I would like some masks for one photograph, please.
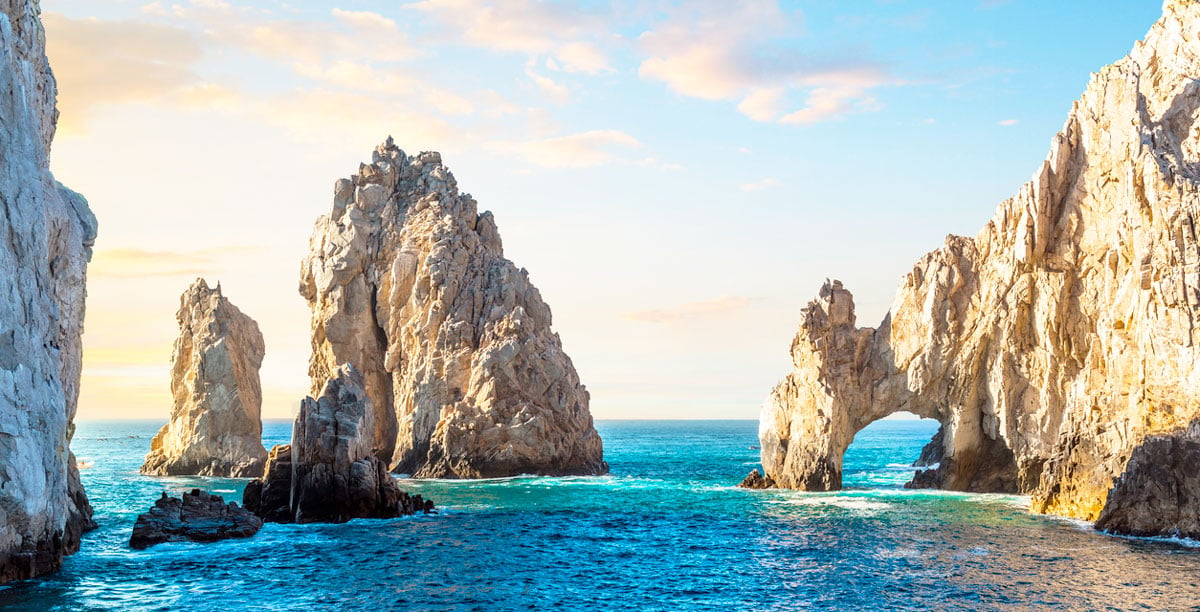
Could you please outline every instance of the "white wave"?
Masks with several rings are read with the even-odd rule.
[[[827,495],[807,495],[799,497],[792,497],[781,502],[789,505],[812,506],[830,506],[859,512],[874,513],[892,508],[894,504],[860,497],[851,497]]]

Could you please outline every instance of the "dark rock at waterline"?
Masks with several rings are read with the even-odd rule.
[[[738,486],[742,488],[753,489],[767,489],[776,487],[774,480],[769,477],[763,476],[761,472],[757,469],[753,469],[743,480]]]
[[[1095,524],[1095,528],[1108,533],[1143,537],[1166,536],[1200,538],[1200,438],[1200,426],[1194,422],[1189,433],[1150,437],[1134,449],[1122,475],[1117,479]]]
[[[199,489],[195,489],[179,498],[170,497],[165,491],[150,511],[139,516],[133,529],[129,545],[136,549],[144,549],[159,543],[188,541],[201,542],[211,542],[225,539],[250,537],[257,533],[264,523],[261,519],[235,502],[225,503],[221,496],[213,495]]]
[[[941,425],[930,441],[923,448],[918,458],[911,466],[925,468],[937,466],[943,460],[944,454],[944,438],[945,426]]]
[[[418,495],[409,495],[401,491],[385,464],[373,454],[371,444],[373,432],[371,401],[366,393],[361,372],[348,364],[338,369],[336,375],[327,382],[318,399],[308,398],[303,401],[293,429],[293,444],[272,448],[263,478],[251,482],[244,491],[243,504],[268,522],[322,523],[338,523],[357,518],[392,518],[421,512],[432,513],[434,504]]]

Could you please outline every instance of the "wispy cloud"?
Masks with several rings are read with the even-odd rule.
[[[1019,121],[1018,119],[1009,119],[1005,119],[997,122],[997,125],[1006,127],[1018,125]]]
[[[600,165],[609,163],[634,161],[628,158],[628,153],[643,146],[638,140],[626,132],[611,130],[596,130],[546,139],[516,142],[494,142],[489,145],[492,149],[519,154],[532,164],[550,168],[574,168]]]
[[[738,110],[755,121],[791,124],[809,124],[834,119],[851,113],[878,109],[880,105],[872,93],[876,88],[897,83],[880,64],[851,58],[824,60],[802,54],[789,47],[771,44],[789,34],[799,20],[799,15],[786,13],[775,0],[755,0],[751,2],[688,4],[673,9],[671,18],[642,34],[638,40],[648,56],[638,68],[641,78],[661,81],[679,94],[710,100],[738,100]]]
[[[259,250],[261,247],[245,246],[231,246],[192,251],[155,251],[133,248],[100,249],[95,252],[88,269],[89,275],[96,277],[134,278],[175,276],[203,276],[212,273],[222,265],[224,259],[232,257],[242,257]]]
[[[625,319],[657,324],[664,324],[675,323],[699,318],[728,316],[747,308],[752,302],[751,298],[739,296],[728,296],[710,300],[685,303],[672,307],[631,312],[620,315]]]

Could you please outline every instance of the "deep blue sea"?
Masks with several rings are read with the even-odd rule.
[[[932,422],[886,420],[861,431],[845,457],[845,491],[834,493],[741,490],[733,487],[758,461],[756,421],[600,421],[610,476],[551,479],[527,477],[479,481],[402,481],[403,487],[436,500],[439,515],[304,526],[267,524],[255,538],[209,544],[167,544],[136,552],[127,546],[133,522],[163,492],[201,487],[239,501],[245,480],[141,476],[137,471],[160,422],[82,422],[72,448],[90,466],[81,472],[100,525],[57,575],[0,588],[0,607],[6,610],[599,610],[989,610],[1200,609],[1200,549],[1178,543],[1114,538],[1095,533],[1082,523],[1028,514],[1025,497],[903,491],[913,461],[936,427]],[[266,423],[265,445],[289,441],[290,423]]]

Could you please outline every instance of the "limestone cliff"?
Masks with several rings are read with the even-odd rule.
[[[318,219],[302,269],[300,290],[312,309],[312,354],[309,371],[315,394],[341,363],[352,363],[362,371],[375,412],[373,450],[396,471],[420,477],[493,477],[529,473],[556,475],[603,473],[602,445],[589,412],[589,396],[551,326],[551,313],[525,271],[504,258],[499,234],[491,212],[478,213],[475,199],[458,191],[455,180],[436,152],[409,157],[388,139],[353,177],[336,182],[332,212]]]
[[[79,388],[86,270],[98,226],[84,198],[57,183],[49,170],[49,154],[57,119],[56,84],[45,55],[45,38],[37,0],[6,0],[0,3],[0,168],[0,326],[0,582],[32,577],[59,569],[63,555],[77,551],[81,533],[94,525],[70,447]]]
[[[170,420],[155,436],[141,472],[153,475],[200,475],[238,477],[261,477],[267,454],[261,442],[262,431],[261,412],[262,397],[259,372],[265,353],[264,341],[256,321],[244,314],[223,295],[220,285],[211,289],[203,279],[197,279],[181,296],[177,319],[181,332],[174,345],[171,376],[173,407]]]
[[[829,283],[806,311],[792,347],[794,370],[769,396],[761,417],[762,458],[766,474],[783,487],[826,489],[840,487],[841,455],[857,431],[874,420],[903,409],[943,423],[943,460],[925,483],[950,489],[1032,493],[1034,510],[1094,519],[1136,445],[1149,435],[1179,430],[1200,413],[1200,371],[1197,367],[1200,301],[1200,80],[1200,2],[1169,0],[1160,19],[1129,56],[1095,74],[1035,174],[974,238],[949,236],[945,246],[923,257],[904,281],[887,316],[878,328],[856,328],[852,296],[837,283]]]

